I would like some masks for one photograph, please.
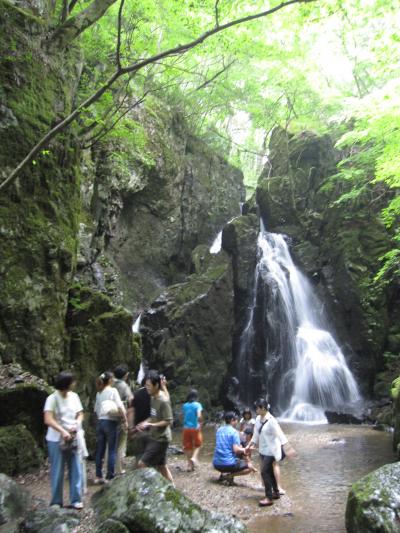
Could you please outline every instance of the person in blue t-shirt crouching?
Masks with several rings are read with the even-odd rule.
[[[233,411],[224,413],[225,425],[218,429],[216,435],[216,445],[213,460],[213,467],[221,473],[220,480],[222,481],[226,480],[232,485],[234,476],[242,475],[246,475],[257,471],[251,462],[248,453],[245,448],[241,446],[239,433],[236,428],[238,421],[238,417]]]

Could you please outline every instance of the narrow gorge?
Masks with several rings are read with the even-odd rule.
[[[341,502],[338,508],[343,520],[336,531],[398,531],[400,516],[398,489],[385,490],[400,481],[400,282],[398,259],[398,112],[389,115],[397,77],[387,50],[370,67],[371,74],[385,63],[384,74],[357,99],[373,98],[379,86],[378,102],[368,101],[369,116],[345,103],[351,89],[343,82],[339,99],[328,80],[325,96],[290,62],[287,32],[298,35],[309,21],[316,25],[302,51],[311,55],[322,31],[314,20],[348,20],[328,2],[294,2],[257,6],[209,2],[143,2],[92,1],[0,0],[0,399],[0,527],[7,531],[57,531],[60,515],[36,508],[17,480],[41,468],[46,460],[42,409],[58,371],[73,370],[86,415],[85,430],[91,456],[96,448],[93,413],[96,379],[101,373],[126,363],[135,388],[150,368],[166,374],[178,436],[181,424],[181,407],[190,388],[198,390],[208,428],[220,422],[223,411],[253,408],[255,400],[265,397],[294,440],[309,431],[309,447],[318,446],[318,431],[343,446],[368,441],[367,431],[382,436],[382,460],[375,459],[373,472],[356,463],[353,478],[347,465],[343,493],[349,493],[346,516]],[[223,518],[169,487],[149,473],[134,473],[123,482],[139,506],[134,513],[128,499],[115,514],[112,492],[91,503],[98,533],[140,531],[245,531],[248,511]],[[151,485],[161,506],[176,505],[164,515],[171,526],[152,523],[142,491]],[[19,164],[42,138],[76,112],[73,118],[18,169]],[[269,17],[281,17],[282,44],[264,32]],[[374,5],[393,36],[392,5],[378,7]],[[363,16],[374,19],[357,4],[353,9],[358,33],[364,30]],[[65,531],[85,531],[73,513],[65,519]],[[284,531],[284,511],[271,522],[271,531]],[[248,523],[250,532],[269,525],[258,517]],[[22,507],[10,511],[2,501],[19,499]],[[294,79],[285,87],[284,57]],[[255,18],[254,28],[246,19],[258,10],[273,9]],[[101,87],[107,87],[91,105],[82,105]],[[271,67],[271,79],[255,82]],[[223,31],[222,22],[241,20]],[[298,487],[298,478],[289,475],[291,486]],[[374,490],[379,492],[379,505],[372,502]],[[370,522],[361,509],[372,508]],[[212,46],[203,43],[216,32]],[[40,530],[50,515],[52,525]],[[175,509],[181,525],[173,525]],[[107,88],[115,68],[118,75]],[[192,45],[196,35],[207,36]],[[399,52],[395,37],[393,57]],[[379,49],[382,37],[374,34]]]

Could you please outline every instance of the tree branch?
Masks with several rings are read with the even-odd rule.
[[[118,29],[117,42],[116,57],[116,61],[117,69],[121,71],[121,59],[120,55],[121,47],[121,38],[122,18],[122,14],[125,0],[121,0],[118,15]]]
[[[199,86],[194,89],[194,91],[198,91],[206,87],[216,80],[216,79],[231,67],[237,60],[235,59],[225,66],[213,76],[209,79],[207,80]]]
[[[219,0],[216,0],[215,3],[215,20],[216,24],[215,25],[217,29],[219,26],[219,13],[218,8]]]
[[[51,41],[56,42],[61,47],[65,47],[80,35],[84,31],[102,17],[109,7],[118,0],[93,0],[93,2],[86,8],[73,17],[71,17],[65,21],[62,25],[57,28],[51,37]]]
[[[270,15],[290,5],[302,3],[309,3],[317,0],[288,0],[268,10],[234,20],[205,32],[196,39],[137,62],[130,66],[117,69],[103,85],[60,122],[45,134],[11,173],[0,185],[0,191],[15,179],[22,170],[48,143],[53,138],[60,132],[64,130],[74,121],[78,118],[83,111],[99,99],[122,75],[135,73],[149,65],[159,61],[165,58],[184,53],[202,43],[214,35],[229,28]],[[75,29],[75,37],[101,16],[99,13],[99,5],[101,5],[103,12],[117,0],[95,0],[89,7],[74,18],[76,19],[89,10],[96,4],[98,9],[91,12],[92,16],[86,21],[82,20],[80,25],[70,26]],[[79,28],[79,33],[76,34],[77,28]],[[96,13],[96,18],[94,21],[94,13]],[[74,34],[66,32],[70,36]],[[67,19],[65,24],[69,24]]]

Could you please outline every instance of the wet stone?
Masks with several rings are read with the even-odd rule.
[[[400,530],[400,463],[387,464],[364,477],[353,485],[348,497],[346,511],[346,528],[349,533],[369,532],[370,533],[398,533]]]

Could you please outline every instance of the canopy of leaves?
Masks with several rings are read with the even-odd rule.
[[[179,109],[194,130],[213,144],[244,170],[249,192],[253,188],[267,154],[268,137],[273,127],[278,124],[293,131],[312,129],[320,132],[333,131],[346,157],[333,179],[342,183],[343,194],[336,202],[346,208],[366,197],[382,209],[382,218],[392,232],[395,243],[398,238],[400,155],[400,90],[398,76],[400,57],[400,16],[396,0],[318,0],[288,6],[267,17],[230,28],[183,54],[175,55],[149,65],[134,76],[121,78],[82,118],[82,137],[84,146],[91,146],[100,139],[115,136],[141,154],[146,142],[145,134],[131,111],[151,95],[161,98],[166,105]],[[84,99],[113,72],[118,61],[124,66],[192,40],[217,25],[279,5],[279,1],[249,0],[127,0],[122,6],[117,1],[92,28],[81,35],[84,63],[79,95]],[[378,276],[384,276],[389,262],[391,271],[399,256],[397,247]],[[121,21],[119,58],[116,53],[119,16]],[[78,1],[75,10],[84,9],[87,3]]]

